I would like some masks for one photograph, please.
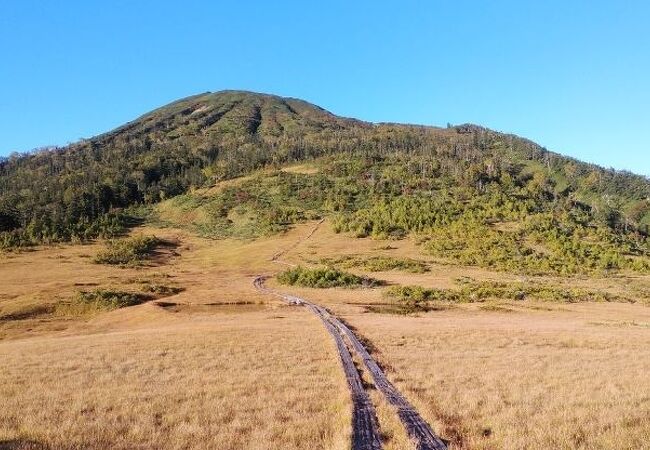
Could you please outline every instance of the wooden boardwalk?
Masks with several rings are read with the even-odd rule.
[[[328,320],[326,312],[320,307],[297,297],[278,293],[265,287],[264,282],[264,277],[257,277],[254,281],[255,288],[263,292],[278,296],[290,304],[307,306],[313,313],[319,317],[334,340],[336,345],[351,394],[353,407],[352,420],[352,449],[357,450],[380,450],[382,446],[375,409],[365,389],[350,352],[341,334],[336,326]]]
[[[435,435],[427,422],[422,418],[418,412],[387,378],[382,370],[350,328],[324,308],[303,298],[275,291],[266,287],[264,283],[265,277],[259,276],[254,279],[254,286],[262,292],[280,297],[289,304],[305,306],[321,319],[326,328],[335,341],[351,393],[353,408],[353,430],[352,445],[353,449],[382,449],[378,423],[374,407],[362,384],[361,379],[353,361],[352,354],[356,354],[363,362],[366,368],[370,373],[377,388],[384,396],[389,404],[396,408],[398,416],[403,424],[408,435],[414,442],[418,450],[446,450],[447,446],[439,437]]]

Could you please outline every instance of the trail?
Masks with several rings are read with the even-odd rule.
[[[295,264],[288,263],[280,260],[280,258],[290,251],[295,248],[299,245],[312,237],[322,224],[326,218],[321,218],[315,225],[306,236],[296,241],[290,246],[276,253],[271,257],[270,261],[279,264],[290,266],[295,266]]]
[[[382,446],[379,431],[379,427],[374,407],[364,387],[357,369],[354,364],[352,356],[346,345],[342,336],[336,327],[328,318],[329,314],[321,307],[306,301],[303,299],[286,294],[279,293],[268,288],[264,284],[265,277],[259,276],[254,279],[254,286],[262,292],[278,296],[290,304],[307,306],[313,313],[319,317],[334,340],[338,351],[351,394],[353,406],[352,429],[353,450],[380,450]]]
[[[435,435],[429,425],[418,412],[387,378],[383,371],[351,329],[326,309],[303,298],[273,290],[265,286],[266,276],[257,276],[252,283],[259,291],[279,297],[289,304],[305,306],[319,318],[335,341],[351,393],[353,405],[353,449],[381,449],[382,447],[375,410],[369,397],[363,386],[360,376],[353,362],[352,352],[356,353],[372,376],[375,386],[384,396],[389,404],[396,408],[399,417],[408,435],[416,444],[417,450],[446,450],[447,446],[439,437]],[[321,219],[307,236],[297,241],[290,247],[273,255],[271,261],[276,263],[292,266],[279,258],[312,236],[325,220]]]

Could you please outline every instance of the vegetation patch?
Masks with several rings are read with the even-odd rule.
[[[91,291],[80,291],[68,302],[59,303],[56,308],[57,315],[81,315],[114,310],[120,308],[138,305],[152,298],[146,294],[108,289],[96,289]]]
[[[154,294],[161,297],[165,297],[175,295],[185,290],[183,287],[173,286],[156,283],[151,283],[149,284],[144,284],[142,289],[146,292]]]
[[[466,281],[457,289],[447,289],[427,288],[415,285],[405,286],[391,286],[384,292],[387,297],[412,306],[425,306],[432,302],[466,303],[483,302],[489,300],[514,300],[518,301],[530,299],[545,301],[570,303],[591,301],[602,302],[634,302],[630,299],[602,291],[589,290],[576,288],[566,288],[551,286],[546,284],[527,282],[502,282],[488,281],[484,282]]]
[[[232,237],[246,239],[267,236],[285,231],[295,224],[322,217],[325,200],[332,181],[323,175],[315,174],[289,173],[281,171],[264,171],[219,187],[208,192],[197,192],[178,196],[160,205],[158,209],[158,219],[160,224],[187,227],[202,236],[217,239]]]
[[[630,270],[643,273],[650,272],[647,242],[639,236],[618,236],[606,227],[588,223],[588,218],[573,212],[560,218],[550,213],[535,214],[523,220],[520,228],[514,231],[502,231],[474,219],[466,218],[432,230],[426,236],[425,251],[434,256],[462,264],[479,266],[520,273],[566,275],[581,274],[606,274],[622,270]]]
[[[323,258],[321,261],[323,264],[345,268],[361,268],[373,272],[377,272],[395,270],[413,273],[423,273],[429,270],[428,265],[424,262],[410,258],[399,258],[388,256],[377,256],[365,257],[350,255],[331,258]]]
[[[361,277],[351,273],[328,267],[316,268],[306,268],[299,266],[294,268],[287,270],[277,275],[277,280],[281,283],[287,285],[295,285],[304,287],[319,288],[344,287],[348,288],[367,287],[372,287],[381,283],[377,280],[366,277]]]
[[[364,310],[367,312],[382,314],[405,315],[410,315],[416,313],[447,310],[453,308],[453,305],[447,304],[437,303],[413,305],[404,303],[398,304],[373,304],[364,306]]]
[[[136,265],[141,263],[152,256],[154,251],[162,242],[162,241],[154,236],[135,236],[129,238],[109,241],[106,249],[97,254],[94,261],[99,264],[122,265]]]

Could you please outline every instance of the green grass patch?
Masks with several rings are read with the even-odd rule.
[[[593,301],[598,302],[634,302],[629,298],[600,291],[577,288],[568,288],[552,286],[540,283],[524,282],[502,282],[488,281],[484,282],[470,281],[464,281],[458,289],[447,289],[427,288],[415,285],[405,286],[392,286],[385,291],[385,295],[390,298],[414,306],[423,306],[433,302],[468,303],[481,302],[492,300],[507,300],[520,301],[529,299],[543,301],[569,303]]]
[[[380,284],[379,281],[371,278],[363,277],[331,267],[313,268],[306,268],[300,266],[287,270],[277,275],[277,280],[281,283],[287,285],[295,285],[304,287],[319,288],[344,287],[348,288],[367,287],[371,287]]]
[[[198,193],[190,193],[176,197],[158,207],[159,223],[187,228],[204,237],[216,239],[233,238],[250,239],[273,235],[288,230],[292,225],[321,218],[324,212],[327,195],[332,186],[332,181],[326,176],[319,174],[286,173],[279,171],[263,171],[206,194]]]
[[[90,314],[114,310],[120,308],[138,305],[150,299],[150,296],[140,293],[131,292],[106,289],[96,289],[91,291],[80,291],[68,302],[59,303],[56,308],[57,315],[71,316]]]
[[[321,262],[327,265],[338,266],[342,268],[359,268],[367,270],[371,272],[377,272],[394,270],[412,273],[424,273],[429,270],[428,265],[421,261],[410,258],[400,258],[388,256],[381,256],[363,257],[350,255],[332,258],[323,258]]]
[[[136,265],[151,257],[156,247],[160,245],[162,241],[154,236],[135,236],[129,238],[109,241],[106,248],[98,253],[94,260],[96,263],[114,265]]]

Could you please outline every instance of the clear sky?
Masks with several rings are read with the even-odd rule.
[[[206,91],[243,89],[303,98],[338,114],[367,120],[441,125],[471,122],[525,136],[550,149],[599,164],[650,175],[650,1],[393,1],[175,1],[155,0],[68,1],[1,0],[0,5],[0,155],[46,145],[63,144],[103,132],[177,98]]]

